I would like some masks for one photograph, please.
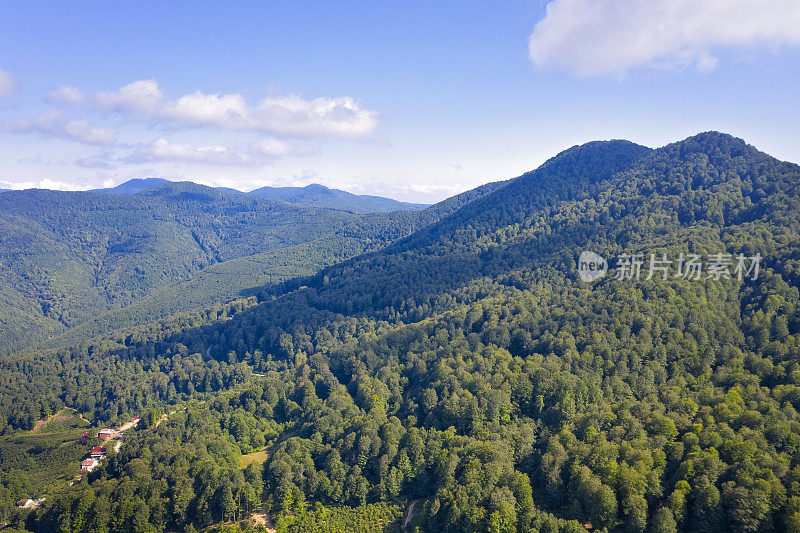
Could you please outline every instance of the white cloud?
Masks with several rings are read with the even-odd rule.
[[[162,98],[162,94],[156,81],[152,80],[139,80],[125,86],[114,92],[101,92],[94,95],[93,100],[95,105],[103,109],[123,111],[134,111],[146,113],[152,113],[160,103]]]
[[[0,69],[0,98],[5,98],[9,97],[13,95],[16,89],[16,83],[14,77],[8,72]]]
[[[47,136],[65,138],[95,145],[109,145],[114,143],[116,136],[113,129],[93,125],[83,120],[68,120],[58,113],[47,113],[31,118],[16,119],[8,125],[11,130],[18,133],[36,133]]]
[[[139,146],[132,154],[124,159],[126,162],[133,163],[158,162],[168,161],[190,163],[199,163],[217,165],[231,165],[238,166],[250,164],[250,155],[224,146],[214,146],[196,147],[186,144],[175,144],[161,138],[151,144]]]
[[[583,77],[624,72],[634,67],[682,68],[693,66],[702,71],[712,69],[716,64],[715,51],[727,47],[742,48],[763,45],[800,45],[800,3],[796,0],[553,0],[547,6],[545,17],[536,24],[529,42],[530,57],[537,66],[560,68]]]
[[[113,144],[115,140],[115,133],[113,129],[95,126],[83,120],[73,120],[64,124],[63,131],[68,137],[90,144],[105,145]]]
[[[308,137],[339,137],[352,138],[371,133],[377,125],[377,113],[364,109],[351,97],[304,99],[298,96],[265,97],[255,107],[249,107],[241,94],[218,95],[196,92],[166,103],[160,114],[163,119],[180,124],[196,126],[209,126],[227,130],[253,130]]]
[[[242,93],[222,94],[209,94],[197,91],[172,100],[164,100],[156,80],[138,80],[114,92],[97,93],[92,100],[96,107],[105,110],[132,111],[140,114],[149,119],[186,127],[204,127],[222,130],[247,130],[292,136],[317,138],[322,137],[354,138],[370,134],[377,125],[377,113],[363,108],[352,96],[305,99],[299,96],[280,96],[263,98],[254,106],[249,106]]]
[[[53,90],[48,94],[48,98],[51,102],[69,104],[79,104],[85,100],[84,94],[77,88],[69,86],[62,86]]]
[[[168,121],[195,126],[212,126],[227,129],[245,129],[247,125],[246,117],[249,113],[244,98],[241,94],[220,95],[216,94],[205,94],[198,91],[166,103],[159,114]]]
[[[398,197],[421,196],[439,196],[444,198],[463,191],[467,188],[462,185],[458,184],[451,185],[414,183],[390,183],[374,178],[364,183],[343,183],[335,186],[357,194],[367,194],[383,196],[394,198]],[[425,197],[424,201],[429,201]]]
[[[302,152],[302,148],[297,150],[289,143],[276,139],[265,139],[254,143],[247,147],[234,147],[216,145],[197,147],[186,144],[171,143],[166,139],[162,138],[150,144],[141,145],[131,154],[122,160],[129,163],[170,162],[178,162],[225,166],[259,166],[269,164],[282,156],[297,152]]]

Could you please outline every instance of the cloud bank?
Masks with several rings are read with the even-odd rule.
[[[247,130],[269,132],[293,136],[310,137],[331,137],[354,138],[371,133],[377,125],[377,116],[375,112],[363,109],[350,97],[304,99],[298,96],[288,96],[265,98],[252,107],[248,106],[242,94],[205,94],[198,91],[166,103],[159,114],[162,119],[181,125],[214,127],[227,130]]]
[[[756,46],[800,45],[800,3],[796,0],[553,0],[547,5],[545,17],[537,23],[529,39],[530,57],[537,66],[565,70],[581,77],[623,73],[637,67],[682,68],[693,66],[701,71],[711,70],[718,63],[714,53],[723,48],[746,48]]]
[[[87,100],[96,108],[102,111],[113,111],[132,114],[138,119],[144,119],[176,127],[202,127],[219,130],[235,131],[239,130],[261,132],[295,137],[316,138],[356,138],[372,133],[377,125],[377,113],[364,108],[350,96],[307,99],[297,96],[264,97],[254,105],[249,105],[241,93],[222,94],[197,91],[172,99],[165,99],[156,80],[137,80],[115,91],[97,93],[87,98],[77,89],[70,87],[62,87],[50,93],[50,100],[61,103],[80,103]]]
[[[108,152],[95,157],[77,158],[74,164],[86,168],[114,168],[116,163],[138,164],[158,162],[177,162],[219,166],[260,166],[269,164],[284,156],[317,154],[320,149],[311,139],[353,139],[372,133],[377,125],[377,112],[363,108],[353,97],[323,97],[308,99],[297,96],[270,96],[250,105],[241,93],[222,94],[197,91],[172,99],[165,97],[155,79],[136,80],[116,90],[88,94],[73,86],[58,86],[48,93],[45,99],[58,108],[32,117],[17,118],[0,125],[13,133],[30,133],[73,140],[87,144],[113,146],[116,153]],[[124,132],[126,127],[146,123],[149,127],[169,131],[200,128],[215,133],[242,132],[259,137],[254,141],[226,146],[215,143],[204,146],[195,146],[170,140],[162,136],[153,142],[146,141],[135,144],[117,144],[117,132],[113,128],[97,126],[83,119],[68,119],[68,108],[76,106],[84,116],[92,116]],[[13,79],[7,75],[7,84],[13,91]],[[0,77],[0,91],[5,79]]]

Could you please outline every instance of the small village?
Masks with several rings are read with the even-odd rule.
[[[80,481],[84,472],[88,473],[93,471],[107,455],[108,446],[112,440],[116,440],[114,447],[115,452],[119,451],[125,439],[125,431],[139,424],[140,418],[138,415],[128,420],[130,421],[117,429],[109,428],[104,428],[97,432],[96,438],[104,441],[102,445],[92,447],[88,450],[86,458],[82,460],[79,472],[75,479],[71,482],[71,486]],[[89,440],[89,432],[84,432],[81,438],[81,443],[86,444]]]
[[[95,434],[95,438],[101,441],[100,445],[95,445],[90,447],[80,464],[78,473],[72,480],[69,485],[73,486],[81,481],[85,473],[89,473],[96,469],[106,457],[108,451],[108,447],[113,443],[114,453],[119,452],[125,440],[125,432],[129,429],[138,425],[140,421],[140,416],[135,416],[119,428],[104,428],[100,430]],[[47,498],[31,499],[33,498],[24,498],[16,502],[18,508],[23,509],[34,509],[40,506]],[[88,444],[91,438],[90,432],[86,431],[81,436],[79,441],[83,444]]]
[[[140,416],[134,416],[118,428],[111,428],[107,427],[99,430],[92,436],[90,431],[84,431],[80,437],[80,443],[87,446],[87,451],[80,463],[78,471],[68,484],[71,487],[81,482],[85,475],[95,470],[103,462],[112,446],[115,453],[119,452],[126,439],[126,431],[140,424]],[[16,505],[19,509],[34,510],[45,502],[47,498],[43,497],[38,498],[26,497],[16,501]],[[169,415],[165,413],[157,420],[156,425],[168,419]],[[180,409],[173,409],[169,414],[174,413]],[[0,525],[1,530],[4,525]]]

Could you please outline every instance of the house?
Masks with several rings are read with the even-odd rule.
[[[88,432],[84,432],[81,437],[81,443],[84,444],[86,443],[89,437],[89,433]]]
[[[98,465],[98,461],[93,457],[92,458],[88,458],[81,462],[81,471],[91,472]]]
[[[107,450],[105,446],[101,446],[97,447],[93,447],[90,452],[90,456],[93,458],[98,459],[105,457],[106,453]]]
[[[130,423],[131,421],[133,424],[134,425],[138,425],[139,421],[140,421],[140,417],[138,416],[136,416],[130,419]]]
[[[106,428],[99,431],[97,436],[101,439],[107,439],[111,438],[116,434],[115,430],[108,428]]]
[[[29,498],[25,498],[27,499],[22,499],[17,502],[17,506],[20,508],[26,509],[32,507],[35,503],[35,501]]]

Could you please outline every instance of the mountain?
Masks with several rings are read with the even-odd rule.
[[[160,178],[134,178],[123,183],[115,187],[111,188],[94,189],[92,192],[98,192],[124,195],[135,194],[140,192],[168,182],[167,180]]]
[[[19,354],[0,359],[0,412],[12,432],[24,431],[43,415],[71,406],[97,424],[114,424],[142,412],[142,425],[81,489],[53,497],[25,523],[30,531],[75,530],[83,507],[96,519],[91,526],[113,528],[135,518],[141,529],[201,528],[265,507],[278,527],[296,531],[413,525],[423,531],[789,531],[800,522],[799,461],[800,399],[800,166],[775,159],[734,137],[711,131],[653,150],[624,141],[593,142],[564,151],[533,171],[478,194],[392,244],[241,299],[53,351]],[[587,250],[608,258],[609,273],[592,283],[580,280],[578,259]],[[739,277],[734,269],[739,258],[761,258],[759,273]],[[632,254],[643,254],[642,276],[625,276]],[[684,274],[694,253],[704,265],[698,280]],[[668,277],[646,275],[652,266],[670,260]]]
[[[0,295],[0,352],[5,353],[44,342],[49,346],[77,342],[99,334],[156,320],[179,312],[200,308],[302,275],[307,277],[322,268],[367,251],[375,250],[430,223],[475,197],[475,192],[459,196],[427,210],[364,215],[262,199],[190,183],[152,180],[132,181],[105,192],[10,191],[0,202]]]
[[[359,216],[319,238],[265,252],[252,254],[211,264],[186,279],[165,285],[123,307],[113,309],[85,321],[37,345],[41,347],[53,347],[78,343],[84,340],[116,330],[146,323],[178,313],[200,308],[268,290],[298,276],[310,276],[322,268],[360,254],[380,249],[388,244],[440,219],[444,216],[503,185],[499,183],[490,183],[448,199],[422,211],[400,211]]]
[[[417,210],[424,209],[427,205],[407,203],[379,196],[357,195],[341,190],[331,189],[319,184],[311,184],[304,187],[263,187],[247,193],[256,197],[283,201],[296,204],[330,208],[361,213],[386,212],[400,210]]]
[[[422,210],[428,205],[408,203],[378,196],[358,195],[335,189],[330,189],[320,184],[311,184],[304,187],[264,187],[245,193],[235,189],[224,187],[216,187],[220,191],[233,194],[247,194],[258,198],[281,201],[293,204],[334,209],[359,213],[378,213],[402,210]],[[135,178],[112,188],[96,189],[91,192],[99,192],[125,195],[138,193],[169,182],[161,178]]]
[[[93,192],[62,192],[43,190],[11,191],[0,196],[0,343],[7,351],[61,333],[105,312],[126,307],[167,286],[189,279],[210,265],[254,254],[277,250],[318,239],[353,220],[355,215],[339,211],[301,207],[222,192],[195,184],[170,182],[133,194],[109,194]]]
[[[410,210],[415,211],[425,209],[429,205],[402,202],[392,199],[378,196],[362,195],[357,195],[341,190],[331,189],[319,184],[311,184],[304,187],[264,187],[245,193],[236,189],[225,187],[216,187],[221,192],[239,195],[246,195],[269,200],[275,200],[303,206],[333,209],[358,213],[380,213],[403,210]],[[146,191],[163,184],[172,182],[162,178],[134,178],[114,187],[94,189],[89,192],[105,193],[120,195],[131,195]],[[9,189],[0,189],[0,193],[11,191]]]

